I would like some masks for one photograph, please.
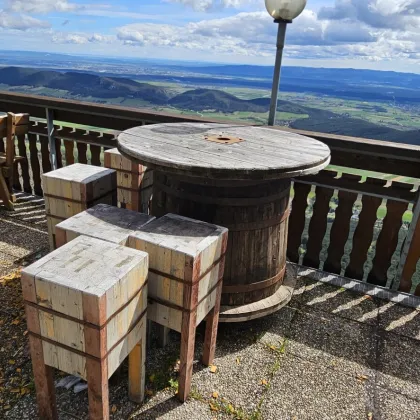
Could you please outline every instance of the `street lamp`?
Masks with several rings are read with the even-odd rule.
[[[275,64],[273,80],[271,100],[268,124],[269,126],[273,126],[275,122],[278,95],[280,79],[281,64],[286,32],[286,27],[288,23],[292,23],[292,20],[299,16],[306,6],[307,0],[265,0],[266,9],[270,15],[274,18],[274,22],[278,24],[277,45],[276,59]]]

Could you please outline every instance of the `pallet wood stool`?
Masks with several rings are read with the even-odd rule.
[[[125,246],[127,245],[129,235],[135,231],[140,229],[145,225],[155,219],[154,217],[144,214],[104,204],[99,204],[74,216],[56,225],[55,239],[57,248],[69,242],[79,236],[83,235],[92,237]]]
[[[80,236],[36,262],[22,271],[22,283],[34,376],[40,417],[44,419],[57,419],[52,367],[82,377],[88,385],[90,419],[109,419],[108,391],[108,379],[129,354],[129,398],[139,403],[143,400],[147,296],[148,255],[130,248],[84,236]]]
[[[13,192],[14,180],[15,175],[19,178],[16,164],[27,159],[23,156],[16,156],[15,136],[24,136],[29,132],[30,122],[29,114],[19,114],[7,113],[7,116],[0,116],[0,200],[8,210],[14,210],[14,202],[16,201],[16,197]],[[3,143],[3,137],[6,137],[6,144]]]
[[[225,256],[228,232],[225,228],[172,214],[169,214],[144,226],[142,230],[130,235],[128,246],[149,253],[149,294],[148,319],[181,333],[180,375],[178,396],[181,401],[185,401],[190,391],[194,352],[196,326],[206,317],[206,330],[202,361],[206,366],[213,362],[215,350]]]
[[[117,148],[104,151],[104,166],[117,171],[117,196],[120,207],[144,213],[149,213],[149,203],[151,198],[153,185],[153,170],[147,169],[147,167],[126,158],[121,155]]]
[[[89,165],[76,163],[47,173],[43,175],[43,186],[50,246],[51,250],[55,249],[55,226],[62,221],[67,219],[99,203],[104,203],[116,206],[116,172],[110,169]]]

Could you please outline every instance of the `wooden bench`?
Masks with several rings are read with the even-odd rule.
[[[22,287],[40,419],[57,419],[52,367],[71,374],[77,375],[87,380],[90,419],[109,419],[108,388],[108,379],[129,354],[129,398],[137,402],[142,402],[144,395],[144,372],[146,325],[148,254],[115,244],[84,236],[80,236],[36,262],[22,271]]]
[[[43,174],[43,186],[50,246],[51,251],[56,248],[55,239],[55,226],[62,221],[67,219],[97,204],[102,203],[116,206],[116,172],[110,169],[84,164],[77,163]]]
[[[13,193],[13,184],[15,173],[17,173],[16,163],[27,158],[22,156],[16,156],[15,135],[24,135],[28,133],[30,125],[29,114],[17,114],[9,113],[5,116],[0,116],[0,198],[7,209],[14,210],[15,195]],[[5,147],[3,142],[2,138],[6,138],[6,142]]]
[[[81,235],[88,236],[107,241],[122,245],[127,245],[129,235],[135,231],[140,229],[145,225],[155,219],[154,217],[141,213],[119,208],[105,204],[99,204],[66,220],[56,225],[55,239],[57,248],[61,246]]]
[[[117,148],[104,151],[104,166],[117,171],[117,197],[121,207],[144,213],[149,213],[149,206],[152,194],[153,184],[153,171],[142,165],[126,158],[121,155]]]
[[[149,296],[148,319],[176,331],[181,332],[180,374],[178,396],[181,401],[186,401],[190,391],[194,352],[196,326],[206,317],[206,327],[204,348],[202,360],[207,366],[213,362],[215,350],[225,256],[228,232],[225,228],[172,214],[168,214],[147,224],[141,230],[130,235],[128,246],[149,253]]]

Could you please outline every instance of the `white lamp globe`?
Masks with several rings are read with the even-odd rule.
[[[307,0],[265,0],[265,5],[268,12],[275,20],[285,20],[290,21],[294,19],[300,15],[304,9],[307,3]]]

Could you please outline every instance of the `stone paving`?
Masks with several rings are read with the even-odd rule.
[[[110,379],[110,402],[113,419],[230,419],[360,419],[405,420],[420,419],[420,311],[366,296],[304,278],[298,278],[294,296],[287,306],[269,317],[244,323],[220,325],[214,373],[199,362],[204,330],[198,329],[192,396],[183,406],[175,398],[177,383],[177,357],[179,353],[179,335],[171,332],[170,345],[159,349],[153,333],[147,356],[147,401],[140,406],[130,402],[127,397],[127,366],[123,365],[121,371]],[[0,232],[7,228],[7,234],[0,237],[0,257],[4,264],[0,266],[0,275],[22,264],[23,260],[47,249],[47,239],[41,219],[22,220],[31,216],[10,215],[0,210]],[[75,395],[72,390],[66,391],[57,390],[60,419],[87,419],[87,391]],[[37,419],[34,391],[19,400],[6,414],[7,419]]]

